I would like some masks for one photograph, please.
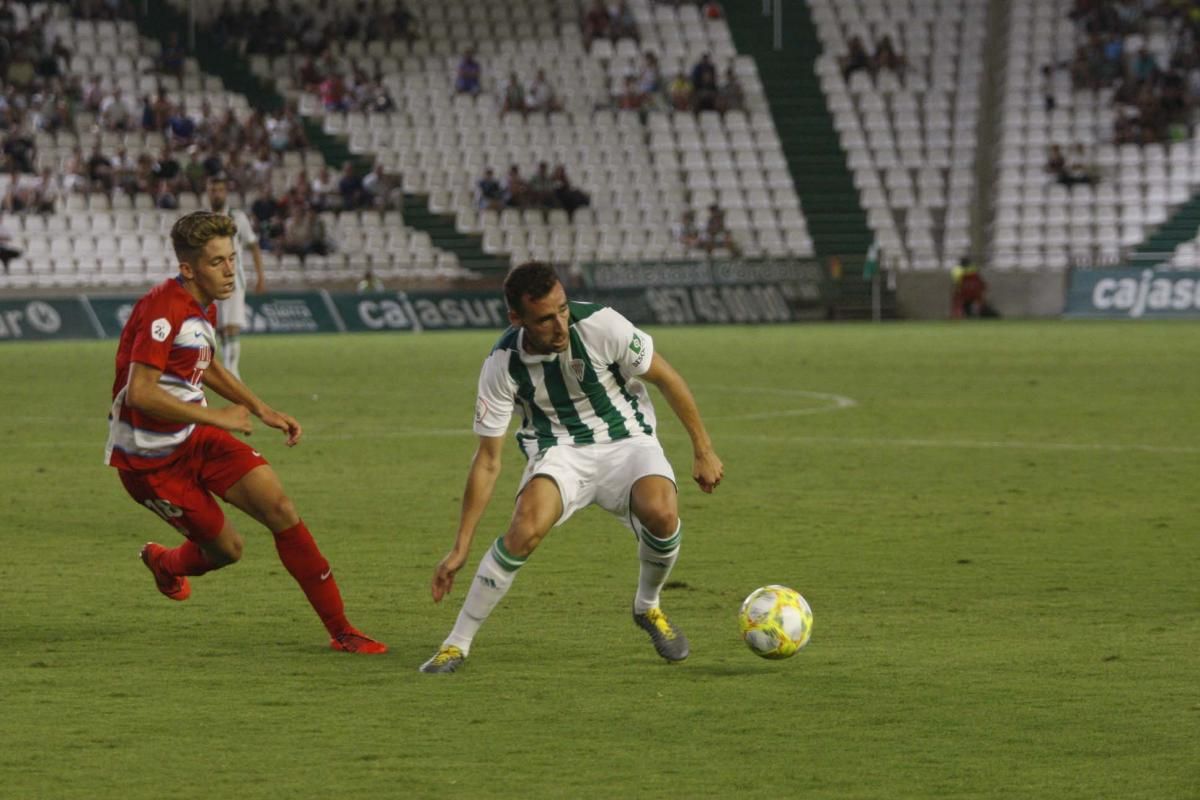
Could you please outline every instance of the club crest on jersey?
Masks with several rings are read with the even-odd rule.
[[[158,318],[152,322],[150,329],[151,337],[158,342],[165,342],[171,332],[172,327],[169,321],[165,318]]]
[[[568,363],[577,381],[581,382],[584,380],[585,372],[585,365],[583,359],[571,359]]]
[[[628,348],[636,355],[632,363],[635,368],[640,366],[645,356],[643,345],[640,335],[635,332]]]

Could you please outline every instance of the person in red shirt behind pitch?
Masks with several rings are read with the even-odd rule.
[[[298,443],[303,432],[297,420],[268,406],[214,358],[216,313],[212,302],[229,297],[235,287],[235,223],[224,215],[200,210],[178,219],[170,234],[179,265],[179,275],[151,289],[135,306],[123,330],[118,347],[106,463],[116,468],[128,494],[184,534],[188,540],[174,549],[148,542],[139,553],[161,593],[174,600],[187,600],[191,591],[187,576],[197,576],[240,560],[244,542],[213,497],[214,493],[271,529],[281,562],[299,584],[330,634],[333,650],[368,654],[385,653],[387,648],[350,625],[331,569],[266,459],[229,432],[252,433],[250,414],[286,434],[288,447]],[[222,408],[209,408],[203,389],[205,385],[233,404]]]

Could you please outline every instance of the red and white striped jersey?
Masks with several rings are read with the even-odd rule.
[[[202,386],[204,372],[211,362],[214,352],[216,311],[213,305],[204,308],[187,292],[178,276],[157,285],[138,301],[122,331],[116,356],[116,370],[105,463],[123,470],[148,470],[167,464],[193,431],[195,425],[161,420],[128,406],[125,401],[132,362],[141,363],[162,371],[159,386],[175,397],[186,402],[207,405]]]

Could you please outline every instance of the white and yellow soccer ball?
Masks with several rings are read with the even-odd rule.
[[[794,590],[780,585],[768,585],[757,589],[746,598],[739,611],[739,624],[742,638],[753,653],[761,657],[769,659],[781,659],[790,657],[807,644],[811,635],[813,620],[811,608],[803,596]]]

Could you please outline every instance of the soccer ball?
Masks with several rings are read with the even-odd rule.
[[[761,657],[771,659],[781,659],[790,657],[807,644],[811,634],[813,622],[812,612],[806,600],[795,590],[779,585],[768,585],[755,590],[744,601],[739,612],[739,624],[742,637],[752,652]]]

